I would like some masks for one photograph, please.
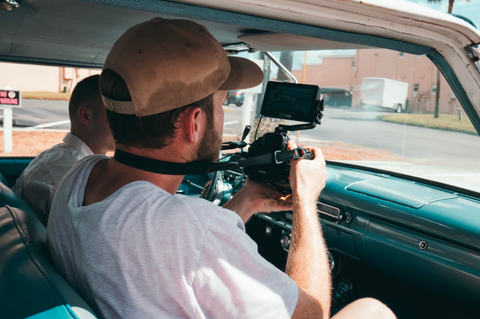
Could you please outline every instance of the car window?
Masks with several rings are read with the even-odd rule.
[[[480,192],[480,138],[445,79],[430,60],[424,55],[415,55],[384,49],[363,49],[359,50],[325,50],[293,53],[292,73],[300,83],[319,85],[322,90],[326,106],[322,123],[314,129],[288,133],[291,139],[301,145],[313,145],[321,148],[327,160],[364,166],[418,177]],[[238,135],[241,130],[243,108],[228,106],[226,115],[224,135]],[[257,134],[257,138],[267,132],[273,131],[279,120],[264,118]],[[254,107],[250,115],[253,131],[258,127],[259,108]],[[269,79],[276,80],[285,76],[279,73],[278,68],[271,64]],[[281,53],[277,52],[273,55],[280,59]],[[435,116],[437,104],[439,117]],[[256,99],[261,99],[261,95],[256,95]],[[254,134],[250,134],[252,142]]]
[[[68,102],[72,91],[78,82],[91,75],[100,74],[101,70],[33,65],[8,63],[0,63],[0,90],[7,91],[21,91],[21,107],[12,107],[12,152],[4,153],[4,143],[3,130],[0,140],[0,156],[35,156],[54,145],[62,142],[65,135],[70,129],[70,123],[68,113]],[[0,110],[1,116],[3,111]]]

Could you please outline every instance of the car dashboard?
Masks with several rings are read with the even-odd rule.
[[[477,215],[480,210],[480,201],[476,198],[413,181],[406,180],[382,173],[371,172],[360,168],[347,167],[330,163],[327,168],[328,178],[325,188],[322,192],[317,203],[317,210],[323,233],[327,243],[334,282],[334,296],[341,297],[341,290],[348,264],[356,268],[366,267],[370,273],[379,274],[402,284],[411,284],[415,286],[405,288],[406,291],[425,289],[425,294],[436,295],[452,302],[459,302],[460,307],[469,307],[479,302],[480,278],[480,219]],[[246,225],[247,232],[258,244],[259,253],[279,268],[284,271],[291,237],[293,212],[277,212],[265,214],[256,214]],[[357,279],[356,275],[347,276],[349,285]],[[371,286],[371,281],[364,286]],[[397,287],[392,282],[390,286]],[[411,311],[407,316],[412,317]],[[359,276],[365,275],[366,271]]]

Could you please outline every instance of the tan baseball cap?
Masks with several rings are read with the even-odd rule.
[[[249,88],[259,85],[263,80],[263,72],[255,63],[247,59],[236,57],[228,57],[222,46],[210,33],[205,27],[191,21],[183,20],[171,20],[158,17],[134,26],[129,29],[120,37],[111,50],[105,62],[104,69],[110,69],[119,74],[126,83],[131,96],[132,101],[115,101],[103,95],[105,106],[112,111],[124,114],[134,114],[139,117],[161,113],[193,103],[202,99],[218,90],[236,90]]]

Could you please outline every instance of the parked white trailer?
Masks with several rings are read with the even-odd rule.
[[[363,78],[361,89],[361,107],[378,107],[392,109],[399,113],[406,110],[406,104],[408,89],[408,83],[393,80],[385,78],[369,77],[371,78]]]

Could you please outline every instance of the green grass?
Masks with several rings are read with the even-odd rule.
[[[382,115],[377,117],[377,119],[389,122],[404,124],[415,126],[445,130],[466,133],[476,135],[478,134],[472,124],[466,115],[462,115],[462,121],[459,121],[458,115],[440,114],[439,118],[435,119],[433,114],[389,114],[387,115]]]
[[[70,98],[71,94],[67,93],[47,92],[32,92],[24,91],[26,92],[22,92],[22,99],[27,99],[48,100],[63,100],[67,101],[71,99]]]

